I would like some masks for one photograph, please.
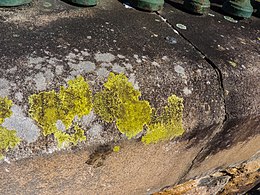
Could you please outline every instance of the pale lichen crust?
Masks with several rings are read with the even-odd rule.
[[[5,150],[7,150],[10,148],[14,148],[20,142],[20,138],[17,137],[16,132],[15,130],[10,130],[5,128],[1,125],[4,121],[4,119],[9,117],[12,115],[11,106],[13,105],[11,100],[7,99],[9,98],[4,98],[0,97],[0,159],[1,157],[3,158],[2,152]]]
[[[141,92],[135,89],[124,74],[120,74],[116,75],[114,73],[110,73],[108,80],[104,85],[104,89],[100,92],[97,93],[94,97],[94,109],[95,113],[99,115],[104,121],[109,122],[116,122],[116,125],[119,131],[124,134],[130,139],[135,136],[139,133],[143,131],[144,125],[147,125],[150,121],[151,114],[152,110],[150,106],[148,101],[139,100],[140,95],[141,97]]]
[[[86,140],[83,130],[78,127],[77,123],[73,122],[75,118],[81,118],[85,115],[89,114],[92,108],[92,93],[88,84],[82,76],[78,76],[78,77],[72,80],[68,81],[68,87],[61,86],[59,93],[53,90],[48,92],[42,92],[30,96],[29,99],[30,110],[29,111],[31,117],[38,122],[39,126],[43,129],[43,135],[55,134],[54,135],[58,142],[58,146],[60,147],[64,144],[71,143],[76,144],[77,142]],[[57,121],[61,121],[66,128],[64,133],[58,129],[56,125]],[[74,131],[71,134],[71,129]],[[70,130],[69,133],[66,131]]]
[[[142,142],[147,143],[145,144],[156,143],[165,140],[169,140],[175,137],[182,135],[184,133],[183,122],[182,124],[183,110],[184,106],[183,105],[183,99],[176,96],[177,95],[173,95],[168,98],[168,105],[164,107],[164,109],[161,115],[153,117],[154,121],[153,119],[150,124],[148,126],[147,132],[142,138]]]

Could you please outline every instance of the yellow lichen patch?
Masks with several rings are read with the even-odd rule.
[[[1,125],[4,121],[4,119],[10,117],[12,114],[11,108],[12,104],[12,101],[7,98],[4,98],[0,97],[0,156],[2,156],[1,151],[6,150],[10,148],[14,148],[18,143],[19,145],[20,140],[16,135],[16,131],[14,130],[9,130],[1,126]]]
[[[129,139],[135,136],[142,131],[144,126],[150,122],[151,110],[152,110],[148,102],[139,100],[139,98],[141,95],[140,91],[134,89],[133,85],[128,81],[127,77],[123,74],[115,75],[114,73],[110,73],[108,80],[104,85],[104,89],[96,94],[94,98],[94,107],[95,113],[99,115],[101,118],[107,122],[111,122],[115,121],[118,129],[121,133],[125,134]]]
[[[58,140],[58,145],[61,146],[63,142],[66,142],[75,144],[79,141],[85,140],[84,131],[77,126],[73,125],[73,121],[76,116],[80,118],[84,115],[89,114],[92,108],[92,94],[89,86],[82,76],[78,76],[77,78],[72,80],[68,81],[68,87],[61,87],[58,93],[54,91],[44,92],[40,92],[39,94],[35,94],[29,97],[30,108],[29,112],[32,118],[36,120],[42,128],[44,135],[48,135],[54,133],[55,138]],[[69,133],[59,131],[56,124],[59,119],[65,126],[67,130],[74,127],[75,133],[73,134],[67,134]]]
[[[74,144],[75,145],[79,142],[85,141],[86,140],[86,136],[84,134],[84,130],[79,127],[76,124],[74,127],[75,132],[74,133],[70,135],[70,134],[64,132],[58,131],[55,132],[54,135],[58,142],[58,147],[62,147],[68,145],[70,143]]]
[[[120,150],[120,146],[114,146],[113,151],[115,152],[119,152]]]
[[[64,121],[63,122],[67,128],[71,125],[71,121],[73,120],[76,115],[80,118],[84,115],[85,115],[89,114],[92,108],[92,93],[88,84],[81,75],[75,79],[68,81],[68,86],[67,88],[63,87],[62,86],[59,95],[59,99],[61,100],[62,104],[62,110],[64,111],[65,115],[62,121]]]
[[[237,63],[232,61],[228,61],[228,62],[231,66],[235,68],[236,66],[237,68]]]
[[[183,109],[184,108],[183,103],[183,99],[176,96],[177,95],[173,95],[168,98],[168,105],[164,107],[163,113],[159,116],[155,116],[153,121],[148,125],[147,133],[142,137],[142,142],[147,143],[145,144],[156,143],[160,141],[167,140],[168,140],[174,137],[182,135],[184,132],[182,121]]]
[[[44,135],[48,135],[57,131],[56,123],[57,121],[65,118],[65,112],[62,108],[62,103],[58,95],[55,91],[50,91],[48,92],[41,92],[38,94],[31,95],[29,98],[30,109],[29,112],[31,116],[35,119],[42,128],[43,129],[43,133]]]
[[[14,148],[20,141],[20,140],[16,135],[16,131],[14,130],[9,130],[1,126],[0,127],[0,152],[4,150],[7,150],[9,148]],[[1,152],[0,154],[1,156]]]
[[[71,137],[71,141],[74,145],[75,144],[82,141],[86,141],[86,136],[84,134],[84,130],[82,129],[77,125],[74,126],[75,133],[74,134],[73,133]]]
[[[10,117],[12,113],[11,109],[10,109],[12,105],[12,101],[7,98],[4,98],[0,97],[0,123],[1,125],[4,121],[4,119]]]

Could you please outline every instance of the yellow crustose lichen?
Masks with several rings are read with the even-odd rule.
[[[53,133],[58,142],[58,146],[61,147],[65,143],[71,143],[75,144],[79,141],[83,141],[87,139],[86,138],[83,130],[78,127],[78,125],[73,122],[76,116],[80,118],[84,115],[89,114],[92,108],[92,94],[89,86],[82,76],[78,76],[77,78],[72,80],[68,81],[68,87],[61,87],[58,93],[54,91],[44,92],[40,92],[39,94],[35,94],[29,97],[30,110],[29,111],[32,118],[36,120],[43,130],[43,135],[48,135]],[[74,133],[63,132],[58,129],[56,125],[58,120],[62,121],[67,131],[72,128],[74,129]]]
[[[152,109],[148,101],[140,100],[141,92],[135,89],[124,74],[118,74],[110,73],[107,81],[104,85],[104,89],[95,95],[93,107],[96,114],[100,116],[103,121],[115,123],[119,131],[124,134],[130,139],[143,131],[144,127],[148,127],[146,133],[142,138],[142,142],[148,144],[170,139],[174,137],[182,135],[184,131],[182,123],[183,103],[183,99],[173,95],[168,98],[168,105],[165,106],[161,114],[152,114]],[[81,75],[76,78],[69,81],[67,87],[62,86],[59,92],[51,91],[38,93],[29,97],[29,101],[30,107],[29,111],[32,118],[36,120],[43,130],[43,135],[48,135],[53,134],[57,140],[59,148],[68,143],[76,144],[80,141],[86,140],[83,129],[78,126],[77,121],[84,115],[89,114],[92,108],[92,93],[88,84]],[[0,112],[0,120],[2,123],[4,117],[10,116],[9,109],[4,106]],[[63,130],[57,128],[57,121],[61,121],[64,126]],[[11,103],[5,100],[7,105]],[[10,147],[14,145],[10,141]],[[5,131],[1,128],[2,134]],[[12,131],[8,131],[10,134]]]
[[[140,91],[134,89],[133,85],[128,81],[127,77],[123,74],[115,75],[114,73],[110,73],[108,80],[104,85],[104,89],[100,92],[97,93],[94,97],[94,109],[95,113],[99,115],[103,120],[107,122],[111,122],[115,121],[117,127],[120,132],[126,135],[129,139],[135,136],[142,131],[144,126],[150,122],[151,108],[148,101],[138,100],[141,95]]]
[[[15,147],[20,141],[20,137],[19,139],[16,135],[16,131],[14,130],[10,130],[3,127],[1,125],[4,121],[4,119],[10,117],[12,114],[11,108],[12,104],[12,101],[7,98],[4,98],[0,97],[0,159],[3,158],[2,154],[3,150],[7,150],[7,149]]]
[[[182,122],[183,108],[184,108],[183,103],[183,99],[176,96],[177,95],[173,95],[168,98],[168,105],[164,107],[163,113],[159,116],[155,116],[153,121],[148,125],[147,133],[142,137],[142,142],[147,143],[145,144],[156,143],[160,141],[167,140],[168,140],[181,135],[185,132],[184,131]]]

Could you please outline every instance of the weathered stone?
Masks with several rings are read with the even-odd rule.
[[[128,79],[124,87],[129,86],[133,93],[127,100],[134,102],[148,102],[151,107],[157,110],[157,124],[166,124],[162,114],[167,112],[167,99],[174,94],[183,99],[183,126],[186,132],[180,137],[155,144],[146,145],[139,140],[148,132],[149,124],[145,119],[146,128],[129,141],[123,131],[119,132],[116,120],[121,113],[117,110],[113,116],[114,122],[108,124],[93,110],[87,115],[74,117],[69,126],[60,117],[53,125],[62,136],[65,131],[69,135],[85,136],[86,140],[77,144],[71,143],[68,147],[60,148],[53,134],[45,136],[39,123],[32,121],[42,132],[36,131],[28,136],[28,132],[20,130],[29,123],[18,123],[17,135],[22,139],[18,146],[3,152],[4,158],[0,165],[0,194],[142,194],[158,192],[161,188],[183,182],[219,167],[226,167],[234,163],[248,159],[259,150],[259,106],[257,76],[259,56],[255,53],[259,46],[255,42],[255,35],[244,34],[243,42],[251,43],[251,48],[247,43],[245,48],[238,47],[234,53],[216,56],[217,50],[210,50],[211,39],[220,34],[212,30],[207,42],[196,36],[199,42],[193,43],[194,35],[187,38],[182,33],[181,35],[160,16],[125,8],[120,2],[107,0],[90,9],[76,8],[59,1],[51,1],[53,10],[47,9],[37,0],[32,6],[21,9],[0,10],[0,33],[5,35],[1,40],[0,77],[4,82],[2,91],[21,111],[20,118],[32,119],[32,114],[28,112],[31,107],[28,100],[33,94],[52,93],[60,103],[52,107],[56,112],[59,108],[64,112],[69,111],[58,106],[66,104],[67,108],[74,102],[73,97],[66,101],[59,94],[67,89],[76,76],[81,75],[89,85],[94,97],[97,93],[114,85],[105,86],[110,72],[123,73]],[[195,29],[206,21],[216,27],[221,16],[214,12],[217,17],[211,20],[210,16],[203,18],[194,17],[197,21],[189,25],[183,22],[192,20],[189,18],[177,21],[186,25],[187,34],[192,35],[191,26]],[[185,14],[167,5],[165,11],[169,19],[180,15],[185,18]],[[6,128],[16,127],[11,122],[15,114],[3,123]],[[222,36],[228,36],[229,31],[224,31],[224,27],[233,25],[221,18],[221,22],[226,22],[221,29],[226,33]],[[234,63],[224,64],[222,69],[213,64],[221,64],[225,59]],[[235,62],[225,55],[240,55]],[[245,28],[254,28],[255,24],[245,24]],[[172,44],[166,37],[173,37],[176,42]],[[228,44],[238,39],[230,36]],[[224,185],[225,179],[216,182]],[[76,134],[77,126],[82,134]],[[113,152],[115,147],[120,147],[119,151]],[[121,96],[115,100],[123,101]],[[205,57],[202,53],[210,52]],[[210,181],[203,179],[207,185]],[[72,105],[73,110],[78,108]],[[41,103],[48,100],[42,99]]]
[[[207,176],[188,181],[182,184],[173,187],[169,187],[163,191],[153,194],[156,195],[164,195],[183,194],[187,195],[198,194],[217,194],[221,195],[232,194],[243,194],[249,190],[258,183],[259,183],[260,173],[259,169],[260,165],[260,155],[258,154],[247,161],[245,161],[242,163],[233,165],[229,167],[224,170],[219,170]]]

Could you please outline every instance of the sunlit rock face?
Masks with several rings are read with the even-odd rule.
[[[257,21],[253,16],[250,22],[241,20],[236,23],[211,10],[210,14],[203,17],[192,16],[176,8],[177,3],[165,4],[165,9],[155,14],[127,8],[118,1],[103,0],[94,8],[77,8],[61,1],[35,2],[26,7],[0,10],[0,32],[3,36],[0,40],[0,178],[0,194],[151,194],[168,190],[168,186],[192,193],[197,190],[202,193],[207,192],[239,193],[244,190],[243,181],[247,181],[249,186],[253,186],[256,177],[257,157],[260,142],[259,131],[259,42]]]

